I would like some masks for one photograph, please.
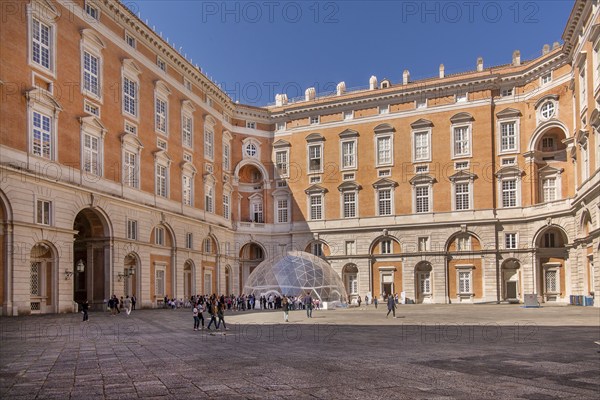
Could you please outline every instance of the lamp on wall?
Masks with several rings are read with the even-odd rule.
[[[64,276],[65,276],[65,280],[69,280],[73,275],[73,272],[67,269],[65,269]]]
[[[76,271],[79,273],[81,273],[85,271],[85,264],[83,260],[81,258],[76,264]]]
[[[126,278],[132,276],[135,274],[135,268],[132,266],[128,267],[130,268],[125,269],[125,273],[119,273],[118,275],[118,279],[120,283],[124,278]]]

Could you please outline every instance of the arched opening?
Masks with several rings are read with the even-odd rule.
[[[536,285],[543,301],[548,302],[557,302],[565,299],[567,295],[565,263],[567,254],[565,246],[568,242],[568,238],[563,230],[557,226],[552,225],[538,232],[535,238],[535,245],[538,250],[536,254],[537,268]]]
[[[402,261],[401,248],[400,242],[394,237],[389,235],[382,235],[371,242],[369,253],[372,258],[372,281],[373,297],[381,298],[385,300],[388,296],[403,291]]]
[[[137,296],[140,291],[138,286],[140,269],[139,266],[140,266],[139,257],[134,253],[129,253],[124,259],[124,269],[122,275],[121,274],[124,287],[124,295],[130,297]]]
[[[193,262],[191,260],[187,260],[184,264],[183,269],[183,273],[184,299],[186,300],[191,298],[195,293],[195,270]]]
[[[415,266],[415,283],[416,303],[432,303],[433,288],[432,285],[432,265],[426,261],[422,261]]]
[[[56,253],[52,247],[46,243],[40,242],[33,246],[30,252],[30,277],[29,281],[30,293],[30,305],[31,313],[51,313],[56,312],[57,288],[57,275],[56,270],[57,266]]]
[[[263,182],[264,178],[262,172],[255,165],[251,164],[246,164],[240,168],[238,177],[240,183],[249,184],[255,184],[259,185]]]
[[[324,242],[321,240],[315,240],[313,241],[312,241],[306,246],[304,251],[319,257],[328,257],[330,254],[330,249],[328,245]]]
[[[556,159],[560,159],[563,154],[566,161],[566,152],[567,146],[563,142],[566,137],[564,131],[559,127],[552,127],[542,132],[535,145],[535,150],[539,152],[544,153],[541,158],[549,160],[554,160],[554,158],[547,158],[550,157],[556,156]]]
[[[483,299],[483,268],[481,254],[482,247],[480,239],[473,232],[463,231],[456,233],[450,237],[446,244],[445,249],[448,254],[447,269],[447,282],[448,294],[450,301],[465,302],[472,302],[476,299]]]
[[[343,267],[342,272],[342,278],[348,297],[349,302],[351,303],[355,302],[359,295],[358,267],[354,264],[348,264]]]
[[[254,270],[265,258],[265,251],[262,246],[255,242],[249,242],[242,246],[239,253],[240,270],[239,283],[239,293],[242,293],[243,286],[249,276]]]
[[[105,300],[110,296],[110,262],[111,258],[109,225],[107,220],[100,212],[90,208],[86,208],[80,211],[75,218],[73,228],[76,232],[74,239],[73,262],[74,280],[74,301],[79,302],[88,301],[92,309],[102,309]]]
[[[502,296],[503,300],[512,303],[518,303],[521,297],[520,270],[520,262],[515,259],[508,259],[502,263]]]

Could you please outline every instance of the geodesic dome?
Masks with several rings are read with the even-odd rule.
[[[266,260],[259,264],[250,275],[244,288],[244,293],[253,294],[257,297],[273,294],[304,297],[308,291],[314,299],[318,299],[322,302],[336,302],[347,303],[347,294],[341,278],[325,260],[309,253],[298,251],[292,251],[275,259]]]

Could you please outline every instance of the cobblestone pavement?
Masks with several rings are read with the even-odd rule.
[[[0,399],[131,399],[136,398],[191,399],[215,398],[232,399],[599,399],[600,392],[600,347],[593,342],[600,340],[600,309],[585,307],[549,307],[534,309],[505,305],[413,305],[398,307],[398,319],[386,318],[384,307],[327,311],[315,311],[312,320],[302,311],[290,311],[290,323],[284,324],[281,311],[229,313],[226,318],[229,330],[217,333],[194,332],[191,310],[141,310],[112,317],[106,313],[90,313],[90,322],[81,323],[81,314],[71,314],[0,318]]]

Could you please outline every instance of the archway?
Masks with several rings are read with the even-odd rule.
[[[567,272],[565,272],[567,252],[566,245],[568,242],[568,237],[561,227],[554,225],[550,225],[540,230],[534,237],[534,245],[537,249],[536,256],[536,285],[538,294],[542,296],[542,300],[546,302],[553,302],[564,301],[570,289],[566,288],[566,280]]]
[[[87,208],[80,211],[75,218],[73,228],[76,232],[73,245],[74,297],[74,301],[81,302],[87,300],[93,309],[102,309],[105,300],[111,295],[110,264],[110,230],[108,221],[104,215],[92,208]]]
[[[520,280],[520,262],[515,259],[508,259],[502,263],[502,300],[512,303],[519,303],[521,295]]]
[[[415,266],[415,283],[416,303],[431,303],[432,301],[433,290],[432,283],[432,265],[426,261],[422,261]]]
[[[40,242],[33,246],[30,252],[30,273],[29,277],[30,297],[30,305],[31,313],[51,313],[56,312],[57,290],[57,276],[56,269],[57,267],[56,252],[48,243]]]
[[[358,267],[354,264],[348,264],[343,267],[342,272],[342,279],[348,296],[348,300],[351,304],[359,295]]]
[[[240,267],[239,286],[239,293],[241,293],[245,282],[248,277],[259,264],[264,260],[266,256],[264,248],[256,242],[248,242],[240,249],[239,256]]]
[[[190,299],[192,295],[196,295],[195,284],[195,267],[193,261],[188,260],[184,263],[183,272],[184,299]]]
[[[135,296],[139,296],[140,290],[138,286],[140,273],[140,264],[138,255],[134,253],[129,253],[124,259],[124,268],[123,272],[120,276],[123,282],[124,286],[124,295],[130,297]]]

